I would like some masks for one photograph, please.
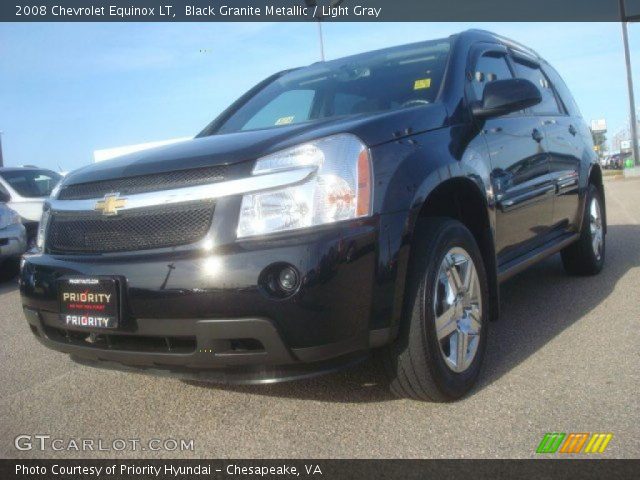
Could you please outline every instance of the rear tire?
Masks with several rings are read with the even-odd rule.
[[[578,241],[564,248],[561,252],[562,263],[568,274],[583,276],[598,274],[603,268],[605,257],[605,233],[606,226],[602,199],[599,190],[591,183],[588,187],[581,233]]]
[[[489,307],[488,284],[481,253],[471,232],[461,222],[446,218],[428,218],[418,220],[406,289],[404,316],[398,340],[386,348],[383,354],[386,370],[389,376],[391,389],[397,396],[430,401],[450,401],[460,398],[472,388],[478,377],[485,350],[488,330]]]

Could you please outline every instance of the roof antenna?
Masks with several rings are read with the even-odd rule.
[[[312,7],[316,8],[316,13],[315,18],[317,22],[319,39],[321,61],[325,62],[324,37],[323,39],[322,20],[323,19],[322,12],[323,8],[318,8],[318,0],[305,0],[306,7]],[[329,8],[334,8],[340,5],[344,0],[329,0]]]
[[[321,61],[324,62],[325,60],[324,45],[323,38],[322,23],[320,18],[318,18],[317,21],[318,30],[320,47],[320,53]]]
[[[1,130],[0,133],[0,167],[3,167],[4,165],[3,155],[2,150],[2,136],[3,132]]]

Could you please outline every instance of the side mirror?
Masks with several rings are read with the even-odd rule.
[[[5,203],[9,202],[11,198],[9,194],[1,190],[0,191],[0,203]]]
[[[500,116],[527,108],[540,103],[542,99],[540,91],[531,81],[524,79],[507,79],[505,80],[497,80],[487,83],[484,88],[482,101],[475,104],[472,108],[472,112],[475,117],[483,119]]]

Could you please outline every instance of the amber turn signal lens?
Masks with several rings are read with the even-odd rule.
[[[358,176],[357,183],[357,203],[356,216],[359,217],[369,215],[370,211],[371,203],[372,181],[370,160],[368,151],[365,147],[358,156],[357,171]]]

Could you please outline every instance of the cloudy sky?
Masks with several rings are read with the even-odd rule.
[[[238,96],[263,78],[280,69],[313,63],[320,58],[316,25],[307,23],[116,24],[22,24],[2,24],[0,28],[0,116],[5,165],[36,164],[55,169],[71,170],[92,161],[94,150],[144,142],[194,135]],[[626,82],[620,25],[616,23],[575,23],[571,24],[515,23],[472,24],[448,23],[325,23],[324,28],[327,59],[378,48],[445,36],[469,28],[484,28],[517,40],[534,49],[556,67],[571,89],[586,119],[606,118],[611,135],[624,127],[628,116]],[[640,26],[630,24],[630,38],[635,86],[640,85]]]

